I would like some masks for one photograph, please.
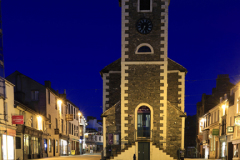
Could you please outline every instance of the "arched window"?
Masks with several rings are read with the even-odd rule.
[[[142,43],[144,44],[140,44],[137,48],[135,53],[138,54],[153,54],[154,52],[152,46],[146,43]]]
[[[146,138],[150,137],[150,130],[151,118],[150,113],[151,113],[150,109],[146,106],[142,106],[138,109],[137,114],[137,132],[138,130],[137,135],[139,137],[146,137]]]

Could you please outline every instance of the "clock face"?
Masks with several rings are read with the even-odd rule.
[[[136,25],[137,29],[137,31],[143,34],[147,34],[151,32],[153,26],[151,20],[147,19],[141,19],[139,20],[138,20]]]

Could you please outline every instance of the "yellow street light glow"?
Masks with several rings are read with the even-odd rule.
[[[62,100],[58,100],[57,102],[59,106],[60,105],[62,104]]]
[[[38,124],[38,128],[39,130],[43,130],[42,127],[42,117],[41,116],[37,116]]]
[[[81,112],[80,113],[79,111],[78,116],[81,116]]]
[[[42,117],[41,116],[37,116],[38,121],[42,121]]]

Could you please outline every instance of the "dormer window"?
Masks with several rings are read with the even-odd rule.
[[[141,12],[152,12],[152,0],[138,0],[138,11]]]
[[[146,43],[142,43],[144,44],[140,44],[137,48],[135,52],[135,54],[153,54],[154,52],[152,46]]]

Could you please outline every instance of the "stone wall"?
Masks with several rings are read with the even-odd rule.
[[[153,0],[153,8],[152,12],[137,12],[138,6],[138,0],[129,0],[129,2],[126,2],[126,5],[129,5],[129,9],[124,10],[127,12],[129,12],[129,16],[125,18],[130,21],[126,25],[126,27],[130,27],[128,28],[130,29],[126,30],[126,34],[129,34],[129,37],[125,40],[130,42],[125,47],[129,49],[125,54],[129,56],[126,60],[127,61],[163,61],[163,58],[159,58],[161,57],[159,56],[164,54],[165,53],[159,49],[164,47],[165,44],[162,44],[161,41],[165,41],[165,38],[160,36],[159,37],[160,33],[164,33],[165,31],[160,28],[165,25],[165,23],[161,23],[161,19],[162,19],[166,18],[161,14],[165,12],[165,9],[161,9],[161,5],[165,5],[165,2],[163,2],[159,0]],[[139,19],[140,19],[143,18],[149,19],[152,21],[153,27],[152,31],[148,34],[147,35],[139,33],[136,28],[136,24]],[[138,45],[142,44],[143,43],[148,43],[152,46],[154,50],[154,54],[135,54],[136,49]]]
[[[167,131],[166,148],[166,153],[172,157],[175,157],[173,158],[177,159],[177,151],[180,147],[181,148],[182,129],[182,118],[179,116],[183,114],[182,113],[178,108],[174,106],[169,103],[168,102],[167,115]]]
[[[177,72],[175,73],[168,73],[168,86],[167,99],[172,105],[177,106],[178,106],[178,90],[179,90],[178,86],[180,82],[178,82],[179,76],[178,78],[178,74]]]
[[[108,105],[109,103],[109,107],[105,109],[107,109],[111,107],[117,103],[121,98],[120,96],[121,90],[120,92],[121,77],[121,73],[109,73],[109,77],[108,75],[107,78],[109,81],[110,82],[106,84],[109,86],[109,89],[107,89],[107,92],[109,92],[109,95],[106,96],[106,98],[109,98]]]
[[[126,112],[129,116],[127,118],[128,122],[127,126],[127,130],[125,130],[125,133],[128,133],[128,139],[130,140],[134,140],[135,128],[134,116],[136,116],[135,113],[135,108],[141,103],[146,103],[152,106],[154,114],[153,115],[153,122],[154,124],[153,129],[157,131],[159,133],[161,133],[160,129],[161,123],[159,123],[160,121],[160,112],[161,114],[160,105],[160,75],[161,71],[160,69],[160,65],[129,65],[129,70],[127,70],[127,71],[129,75],[127,78],[128,82],[127,84],[128,90],[127,89],[128,95],[129,96],[125,99],[129,101],[127,105],[128,109]],[[157,136],[156,139],[160,138],[161,137]]]

